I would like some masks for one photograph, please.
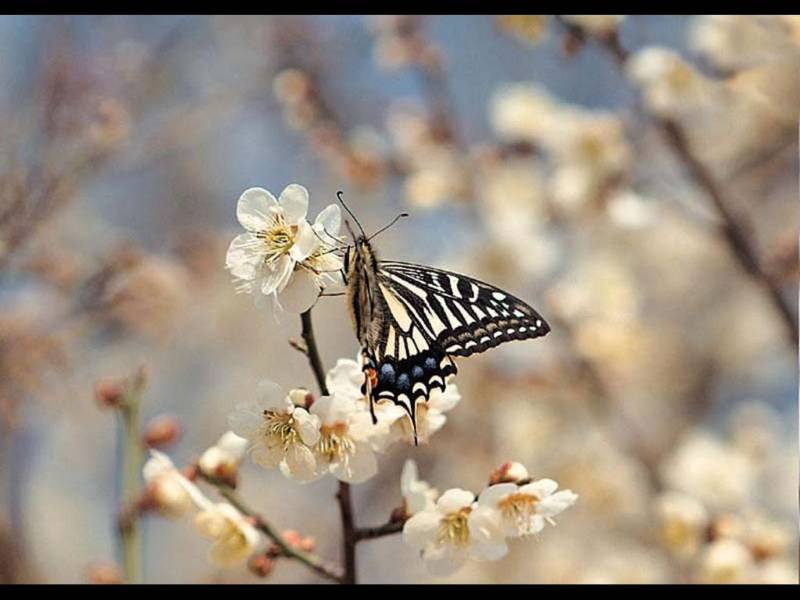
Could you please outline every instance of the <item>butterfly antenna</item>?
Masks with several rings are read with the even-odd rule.
[[[397,215],[391,222],[380,229],[376,232],[371,235],[368,239],[368,241],[373,239],[381,233],[393,226],[396,222],[402,218],[408,217],[410,215],[404,212]]]
[[[353,212],[348,207],[343,200],[343,192],[338,190],[336,194],[340,203],[347,213],[353,218],[359,229],[363,237],[367,237],[365,232],[362,226]]]

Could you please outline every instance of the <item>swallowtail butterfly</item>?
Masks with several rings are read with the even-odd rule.
[[[525,302],[503,290],[465,275],[411,263],[378,260],[369,240],[385,228],[368,238],[355,216],[344,203],[339,192],[339,201],[359,226],[360,236],[350,232],[354,242],[345,248],[343,268],[348,304],[356,335],[361,346],[361,357],[365,380],[362,389],[369,399],[373,422],[377,422],[374,410],[375,403],[389,400],[405,409],[412,423],[416,443],[416,407],[419,400],[427,401],[433,389],[445,390],[447,376],[458,372],[453,357],[465,357],[482,352],[508,341],[530,339],[546,335],[551,329],[542,316]]]

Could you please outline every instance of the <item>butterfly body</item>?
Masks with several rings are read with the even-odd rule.
[[[362,366],[365,376],[363,391],[369,399],[372,416],[375,423],[374,404],[388,399],[405,409],[416,433],[416,405],[419,400],[428,400],[433,389],[445,390],[447,376],[458,372],[452,356],[467,356],[485,351],[506,341],[528,339],[545,335],[551,328],[531,306],[502,290],[464,275],[411,263],[379,261],[368,239],[364,235],[357,237],[344,255],[344,271],[349,309],[356,335],[361,346]]]

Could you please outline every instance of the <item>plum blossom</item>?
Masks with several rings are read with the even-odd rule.
[[[246,231],[231,242],[226,255],[226,267],[238,282],[237,291],[256,295],[257,303],[264,296],[272,296],[276,301],[276,305],[293,312],[303,312],[312,306],[321,289],[337,282],[336,272],[341,268],[341,260],[330,251],[338,233],[341,222],[339,207],[331,204],[318,215],[312,226],[307,220],[309,194],[305,187],[295,184],[286,186],[277,200],[268,190],[256,187],[247,189],[240,197],[237,206],[237,218]]]
[[[502,483],[490,486],[482,491],[478,499],[476,512],[487,511],[495,515],[502,526],[505,535],[509,537],[525,537],[537,533],[543,529],[546,521],[555,524],[552,518],[577,502],[578,495],[570,490],[556,491],[558,484],[551,479],[541,479],[526,484]]]
[[[287,394],[279,385],[264,379],[258,386],[258,395],[255,400],[237,405],[235,410],[229,417],[229,424],[234,433],[249,440],[248,448],[254,462],[269,470],[278,466],[284,475],[302,482],[310,481],[318,477],[317,460],[311,449],[320,439],[320,420],[317,415],[309,413],[305,407],[296,405],[295,401],[307,396],[306,390],[293,390]]]
[[[429,572],[434,575],[444,576],[454,573],[470,558],[481,560],[497,560],[506,554],[507,549],[502,532],[492,514],[485,512],[473,513],[474,493],[458,488],[445,491],[432,507],[419,511],[406,521],[403,531],[403,539],[406,544],[421,551],[421,555]]]
[[[202,454],[198,462],[198,466],[203,474],[213,477],[225,478],[227,476],[235,474],[247,448],[248,440],[239,436],[232,431],[228,431],[220,437],[217,442]]]
[[[209,500],[204,509],[195,516],[194,523],[199,533],[205,537],[214,541],[208,553],[209,560],[216,565],[225,567],[232,566],[245,560],[253,553],[260,541],[260,535],[253,525],[233,506],[225,502],[213,504]]]
[[[360,483],[372,477],[377,471],[377,460],[369,441],[372,427],[370,415],[356,400],[343,396],[336,395],[322,397],[315,401],[310,410],[320,423],[318,440],[313,449],[319,473],[329,472],[339,480],[351,483]]]
[[[150,488],[149,492],[156,502],[163,501],[156,506],[162,513],[174,516],[179,516],[186,513],[193,503],[200,511],[195,517],[194,523],[198,531],[205,537],[214,540],[208,555],[210,561],[220,566],[232,566],[244,560],[251,555],[261,540],[261,536],[254,526],[234,507],[226,502],[214,503],[193,483],[180,473],[168,456],[156,450],[150,449],[150,457],[143,467],[143,475]]]

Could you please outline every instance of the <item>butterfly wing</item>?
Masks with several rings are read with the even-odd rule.
[[[466,356],[479,353],[508,341],[529,339],[546,335],[551,329],[540,314],[526,303],[505,291],[475,279],[448,271],[402,262],[381,262],[377,277],[384,287],[389,288],[408,315],[411,322],[431,340],[430,345],[442,349],[447,355]]]
[[[445,390],[447,377],[458,371],[450,356],[467,356],[484,351],[506,341],[528,339],[545,335],[550,327],[534,309],[519,299],[493,286],[459,274],[403,262],[381,262],[378,266],[375,286],[381,309],[375,316],[377,333],[362,349],[363,367],[366,374],[365,391],[373,401],[390,400],[406,410],[416,431],[416,404],[419,399],[428,400],[433,389]]]

